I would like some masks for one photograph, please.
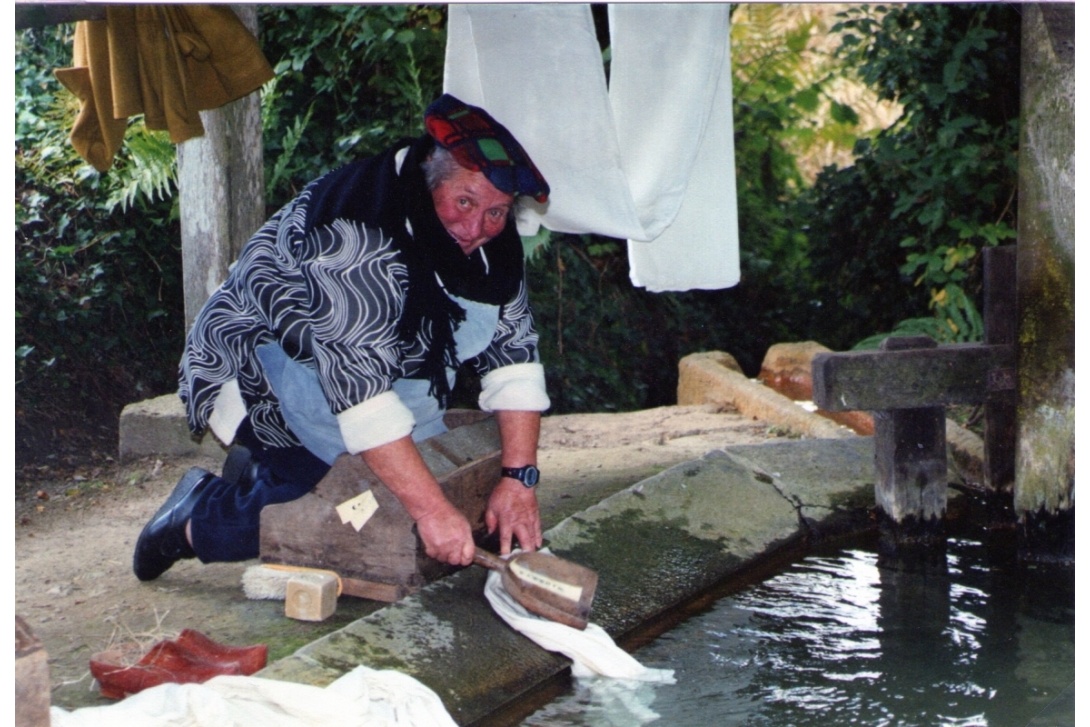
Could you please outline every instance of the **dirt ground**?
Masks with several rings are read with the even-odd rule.
[[[85,460],[23,467],[17,474],[15,501],[15,613],[23,618],[48,652],[54,705],[71,708],[103,703],[87,666],[92,654],[121,644],[140,651],[184,628],[196,628],[215,640],[234,645],[268,643],[272,660],[286,656],[302,645],[382,606],[362,599],[341,598],[335,616],[319,625],[284,618],[282,602],[247,600],[240,586],[242,572],[255,562],[203,566],[194,561],[181,562],[153,583],[138,582],[131,570],[132,548],[141,529],[189,466],[199,466],[218,472],[223,462],[197,458],[184,459],[150,458],[121,465],[105,453]],[[619,489],[676,464],[730,444],[758,443],[782,435],[781,428],[709,407],[668,407],[625,414],[563,415],[544,419],[539,463],[544,474],[539,496],[546,527]]]

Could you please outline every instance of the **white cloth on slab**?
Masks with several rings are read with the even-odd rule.
[[[219,676],[201,684],[162,684],[132,695],[117,703],[68,711],[55,706],[50,709],[51,727],[100,727],[104,725],[154,727],[308,727],[315,725],[337,725],[341,727],[455,727],[455,723],[436,694],[413,677],[391,670],[376,670],[360,665],[324,688],[249,676]]]
[[[599,676],[626,680],[672,684],[675,680],[673,670],[648,668],[618,646],[602,627],[592,622],[582,630],[543,618],[528,611],[512,597],[502,584],[502,575],[497,571],[491,571],[486,581],[485,595],[495,612],[511,627],[547,650],[563,654],[572,660],[572,674],[579,678]],[[549,553],[547,548],[539,552]]]
[[[589,4],[469,4],[449,6],[444,90],[489,111],[518,137],[553,189],[547,206],[528,205],[520,218],[520,231],[530,235],[541,225],[558,232],[594,233],[628,240],[632,282],[653,291],[726,288],[738,283],[739,270],[729,43],[729,4],[619,4],[608,7],[612,56],[608,88]]]

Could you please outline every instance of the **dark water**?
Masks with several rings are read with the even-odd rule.
[[[727,725],[992,725],[1074,725],[1075,603],[1073,570],[1046,570],[1018,564],[1009,548],[987,548],[972,539],[950,539],[944,563],[908,567],[882,559],[870,548],[846,548],[807,557],[769,580],[719,601],[708,611],[693,617],[634,653],[646,666],[675,669],[677,685],[633,687],[603,680],[575,683],[571,693],[536,712],[523,723],[538,726],[628,726],[646,724],[692,727]]]

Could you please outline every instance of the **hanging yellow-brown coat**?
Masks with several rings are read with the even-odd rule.
[[[80,111],[70,136],[74,148],[98,170],[106,172],[120,146],[130,117],[143,114],[147,128],[167,131],[175,144],[205,133],[197,111],[216,108],[250,93],[274,76],[254,37],[228,6],[204,5],[120,5],[108,7],[106,20],[81,21],[77,26],[74,43],[73,67],[55,70],[56,78],[80,99]]]

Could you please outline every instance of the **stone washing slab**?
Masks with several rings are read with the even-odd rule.
[[[717,451],[644,480],[562,521],[546,533],[547,544],[556,554],[598,570],[600,579],[591,619],[619,639],[709,590],[744,569],[804,539],[814,528],[852,509],[857,501],[864,510],[873,503],[872,479],[865,475],[871,444],[866,438],[854,440],[793,440]],[[313,642],[262,670],[260,676],[323,686],[360,664],[393,669],[412,675],[436,691],[459,724],[470,724],[511,705],[564,674],[570,662],[544,650],[511,629],[494,615],[483,594],[486,571],[472,566]]]
[[[867,514],[874,504],[874,488],[876,476],[874,461],[874,444],[872,436],[852,439],[820,440],[796,440],[780,443],[775,446],[743,445],[730,448],[731,456],[751,466],[757,477],[770,479],[785,498],[790,501],[807,524],[814,528],[837,529],[845,526],[845,520]]]

